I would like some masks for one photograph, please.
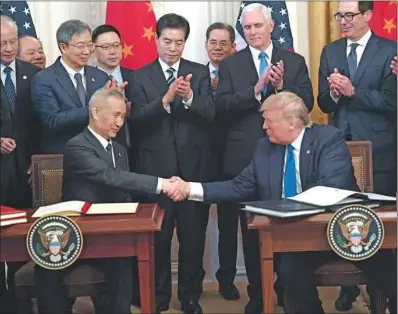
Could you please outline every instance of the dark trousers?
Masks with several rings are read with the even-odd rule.
[[[116,313],[121,314],[130,314],[130,309],[132,298],[132,274],[133,266],[131,258],[108,258],[106,259],[96,259],[78,260],[75,265],[69,267],[75,267],[79,264],[89,264],[100,269],[104,274],[106,282],[106,289],[103,299],[102,297],[96,298],[96,302],[101,304],[96,306],[96,314]],[[36,294],[38,305],[39,314],[53,314],[55,310],[59,314],[68,314],[68,303],[66,287],[62,285],[65,270],[48,270],[36,265],[35,272]]]
[[[179,244],[178,259],[178,297],[182,304],[190,299],[198,300],[200,296],[200,288],[204,276],[203,265],[203,259],[207,224],[209,212],[209,205],[192,201],[174,202],[162,196],[159,200],[159,204],[164,210],[164,217],[161,231],[155,234],[155,269],[156,291],[156,303],[163,305],[168,305],[171,299],[172,292],[171,269],[171,245],[175,225]]]
[[[275,261],[278,265],[277,272],[283,282],[284,288],[289,300],[289,306],[285,310],[290,313],[324,313],[321,301],[319,300],[317,288],[315,284],[314,271],[323,264],[332,259],[336,259],[336,254],[331,251],[325,251],[321,252],[304,252],[280,253],[275,256]],[[374,287],[384,292],[389,299],[391,313],[397,313],[397,261],[396,254],[391,250],[381,250],[372,257],[366,260],[354,263],[365,272]]]

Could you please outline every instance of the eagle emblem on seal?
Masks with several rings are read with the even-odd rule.
[[[41,254],[45,257],[49,256],[50,260],[54,262],[60,261],[63,255],[66,259],[74,247],[74,242],[70,245],[68,250],[65,249],[69,241],[69,236],[71,231],[70,229],[65,232],[61,230],[51,230],[45,233],[41,230],[37,231],[40,236],[42,246],[47,250]]]
[[[368,250],[373,241],[376,239],[376,235],[374,232],[370,237],[368,241],[366,241],[369,234],[370,226],[372,222],[372,219],[368,219],[367,221],[363,221],[359,219],[355,219],[346,223],[346,224],[339,218],[338,223],[341,229],[341,233],[348,242],[345,242],[341,247],[347,248],[349,247],[353,253],[360,253],[363,249]]]

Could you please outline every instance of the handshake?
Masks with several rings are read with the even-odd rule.
[[[169,179],[163,179],[162,182],[162,192],[165,194],[171,199],[175,201],[182,201],[188,199],[188,198],[190,194],[190,183],[186,182],[179,177],[174,176]]]

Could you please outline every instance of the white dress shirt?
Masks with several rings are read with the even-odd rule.
[[[93,130],[89,125],[88,128],[88,129],[100,143],[103,147],[106,152],[107,152],[106,148],[110,142],[112,148],[111,150],[114,168],[116,168],[115,162],[115,158],[114,153],[112,141],[110,139],[109,141],[104,138]],[[157,186],[156,190],[156,194],[160,194],[160,193],[162,189],[162,183],[163,179],[162,178],[158,178]]]
[[[5,65],[1,63],[1,78],[3,85],[4,86],[5,86],[6,72],[5,74],[4,70],[7,66],[11,68],[12,71],[10,73],[12,82],[13,82],[14,87],[15,91],[17,91],[16,78],[16,62],[14,59],[14,61],[9,64],[10,65]]]
[[[79,71],[78,72],[69,67],[64,61],[61,56],[60,61],[62,65],[63,65],[67,72],[75,88],[76,88],[77,84],[77,82],[75,78],[75,74],[79,72],[82,76],[83,85],[85,90],[87,91],[86,85],[87,87],[85,73],[85,69],[84,67]]]
[[[216,77],[213,71],[215,70],[218,71],[218,70],[210,61],[208,65],[208,66],[210,74],[210,78],[212,79],[216,78]]]
[[[166,71],[170,68],[172,68],[175,70],[174,74],[176,79],[177,79],[178,69],[179,71],[180,60],[179,60],[174,64],[171,66],[167,65],[161,58],[158,58],[160,64],[163,72],[165,76],[166,82],[169,77],[169,73]],[[185,109],[189,109],[192,103],[193,97],[193,92],[191,98],[186,101],[182,100]],[[166,111],[170,114],[171,112],[170,105],[164,107]]]
[[[358,66],[363,54],[367,44],[372,34],[371,30],[369,28],[366,33],[362,38],[355,42],[349,39],[347,39],[346,53],[347,58],[351,50],[351,44],[356,43],[358,44],[355,51],[357,56],[357,66]],[[336,98],[335,99],[330,91],[330,95],[332,99],[336,104],[340,98],[341,97]]]
[[[300,162],[300,153],[302,141],[305,131],[305,129],[303,129],[296,139],[290,144],[294,147],[293,154],[295,159],[296,177],[296,186],[298,194],[302,192],[302,188],[301,183],[299,166]],[[197,182],[189,182],[190,188],[190,194],[188,200],[203,202],[204,198],[204,192],[202,184]],[[282,193],[281,197],[284,198],[284,182],[283,178],[284,178],[286,162],[287,152],[287,145],[285,151],[283,171],[282,178]]]
[[[249,48],[251,52],[254,64],[255,64],[257,74],[260,78],[260,61],[259,56],[262,51],[261,51],[250,46],[249,47]],[[266,53],[266,58],[268,65],[269,66],[270,66],[272,58],[273,45],[272,40],[270,44],[268,47],[264,52]],[[261,99],[261,93],[255,95],[256,98],[260,103]],[[266,70],[268,67],[265,69]]]

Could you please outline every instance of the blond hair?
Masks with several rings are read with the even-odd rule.
[[[263,102],[260,111],[263,111],[271,109],[278,109],[282,111],[282,114],[285,119],[295,119],[300,121],[304,127],[308,127],[312,126],[312,120],[307,108],[304,102],[300,97],[295,94],[291,92],[284,91],[270,96]]]

